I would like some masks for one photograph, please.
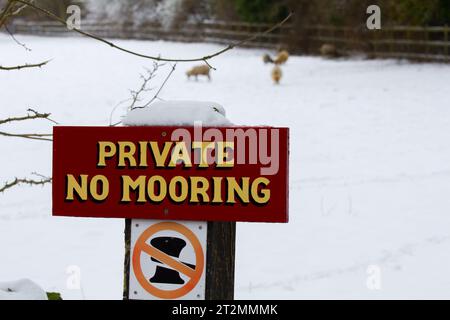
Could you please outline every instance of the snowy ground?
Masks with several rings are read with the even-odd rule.
[[[450,102],[449,98],[450,66],[434,64],[411,64],[392,61],[330,61],[309,57],[293,57],[283,69],[284,77],[279,88],[271,84],[269,67],[263,65],[259,50],[236,50],[211,61],[218,70],[213,73],[213,81],[188,82],[184,74],[189,65],[180,65],[161,95],[164,99],[213,100],[227,107],[229,119],[237,124],[265,124],[291,127],[291,223],[286,225],[238,224],[236,291],[237,298],[259,299],[264,298],[450,298]],[[29,278],[42,285],[46,290],[62,292],[64,298],[120,299],[122,290],[122,242],[123,220],[94,220],[51,217],[51,187],[42,188],[19,187],[0,195],[0,281]],[[33,51],[28,53],[4,35],[0,35],[0,66],[53,58],[48,66],[39,70],[0,73],[0,117],[23,114],[28,107],[51,113],[62,125],[108,125],[111,111],[118,102],[128,97],[128,90],[140,85],[138,74],[149,62],[113,50],[89,40],[48,38],[20,37]],[[0,182],[35,171],[51,175],[51,143],[0,138]],[[156,42],[120,41],[123,45],[151,53],[183,57],[203,55],[219,49],[217,45]],[[70,266],[78,266],[81,271],[82,290],[70,290]],[[43,122],[20,125],[24,131],[50,131],[51,125]],[[153,85],[158,86],[169,70],[167,66],[161,70]],[[382,287],[372,286],[379,272]],[[116,118],[124,113],[119,108]]]

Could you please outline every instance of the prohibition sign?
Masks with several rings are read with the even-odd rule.
[[[205,264],[204,253],[200,242],[195,234],[188,228],[178,223],[172,222],[161,222],[151,226],[144,231],[137,240],[133,251],[132,262],[133,270],[137,280],[142,287],[146,291],[150,294],[158,298],[165,299],[175,299],[183,297],[195,288],[199,281],[203,273]],[[182,263],[158,249],[146,243],[152,236],[158,232],[167,230],[174,231],[179,233],[186,237],[189,243],[193,246],[196,259],[195,270]],[[154,258],[168,266],[190,278],[188,282],[178,289],[172,290],[163,290],[156,287],[147,280],[142,270],[141,261],[141,254],[144,253]]]

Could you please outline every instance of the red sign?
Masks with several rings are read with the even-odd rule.
[[[54,127],[53,148],[53,216],[60,216],[210,221],[284,222],[288,222],[288,181],[289,129],[266,127],[226,127],[222,128],[182,127],[156,127]]]

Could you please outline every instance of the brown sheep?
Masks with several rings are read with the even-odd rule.
[[[323,44],[320,49],[320,52],[323,57],[332,58],[340,57],[337,49],[335,45],[329,44]]]
[[[275,65],[274,69],[272,71],[272,78],[275,83],[275,84],[279,84],[280,81],[282,77],[282,72],[281,68],[277,65]]]
[[[277,65],[281,65],[286,63],[289,58],[289,52],[285,50],[281,51],[280,51],[277,56],[274,60],[274,63]]]
[[[186,72],[186,74],[189,80],[192,77],[190,76],[194,76],[196,80],[198,80],[198,76],[203,75],[201,76],[205,76],[210,80],[211,80],[210,71],[211,68],[209,66],[205,65],[201,65],[197,66],[194,66],[193,68]]]

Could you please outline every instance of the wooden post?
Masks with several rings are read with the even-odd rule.
[[[234,286],[235,264],[235,248],[236,226],[236,222],[208,222],[207,247],[206,278],[206,300],[234,300]]]
[[[205,296],[206,300],[234,300],[234,294],[235,257],[235,248],[236,226],[236,222],[208,222],[207,242],[206,273],[206,292]],[[125,219],[125,248],[124,271],[124,276],[123,299],[128,301],[130,294],[129,290],[130,264],[131,232],[131,219]]]
[[[131,219],[125,219],[124,240],[125,238],[124,246],[125,244],[124,266],[124,273],[123,294],[123,300],[129,300],[129,291],[130,269],[130,260],[131,254],[130,256],[131,240]]]

